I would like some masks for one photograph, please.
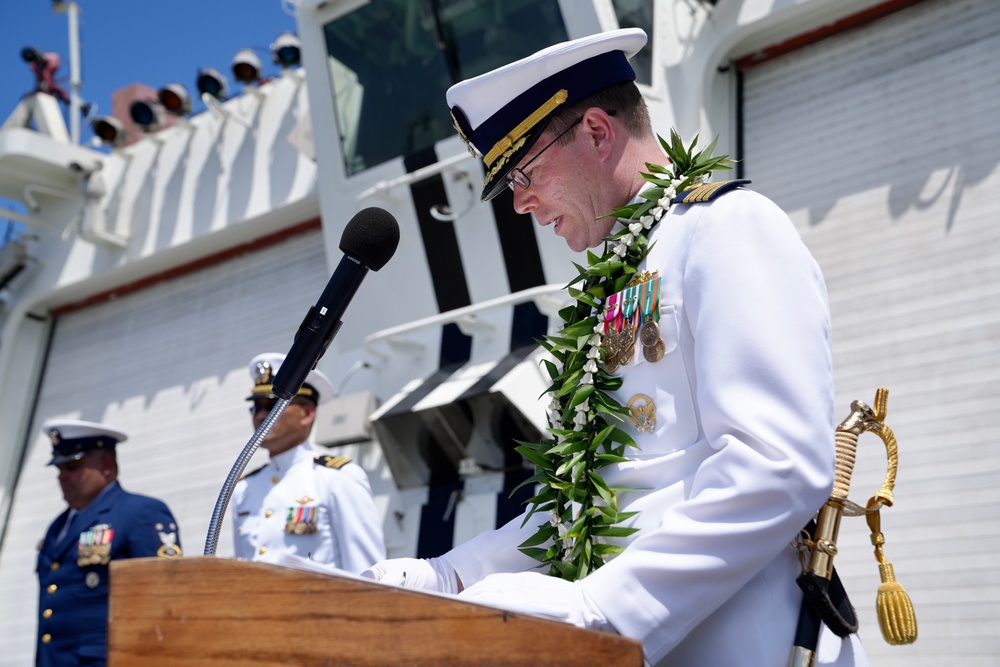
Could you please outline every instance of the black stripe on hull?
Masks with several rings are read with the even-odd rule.
[[[471,305],[471,300],[459,246],[453,223],[437,220],[430,215],[431,207],[446,205],[448,201],[442,176],[436,174],[409,186],[439,310],[443,312]],[[439,356],[440,360],[439,367],[467,361],[471,358],[471,338],[463,334],[455,324],[448,324],[443,329]],[[408,173],[436,163],[438,159],[432,146],[403,158]]]
[[[448,201],[442,176],[437,174],[410,185],[411,195],[439,310],[443,312],[471,305],[471,300],[454,224],[434,219],[430,213],[432,206],[446,205]],[[454,504],[465,485],[445,455],[433,444],[427,448],[431,471],[427,502],[422,508],[417,550],[417,557],[423,558],[437,556],[451,549],[454,543]],[[438,367],[443,369],[434,375],[435,382],[427,381],[417,392],[403,400],[411,407],[455,370],[471,358],[472,339],[461,332],[455,323],[443,326]],[[438,161],[433,146],[423,150],[404,157],[404,164],[408,174]]]

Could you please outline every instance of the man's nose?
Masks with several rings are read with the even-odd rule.
[[[520,214],[526,214],[531,212],[537,208],[537,198],[532,194],[531,190],[515,186],[513,189],[513,206],[515,211]]]

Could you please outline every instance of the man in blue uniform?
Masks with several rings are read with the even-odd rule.
[[[41,429],[52,440],[53,456],[49,463],[59,469],[59,482],[68,507],[49,527],[39,549],[37,573],[40,584],[36,660],[37,667],[58,667],[104,665],[106,660],[109,564],[112,560],[141,557],[176,558],[182,556],[177,524],[169,508],[160,500],[127,492],[117,483],[118,469],[115,447],[128,438],[124,432],[96,423],[77,420],[48,420]]]

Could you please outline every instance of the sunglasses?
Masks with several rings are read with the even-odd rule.
[[[256,398],[248,409],[250,414],[254,416],[259,413],[267,415],[273,409],[280,399],[276,398]],[[291,405],[305,406],[310,402],[294,398],[290,402]]]

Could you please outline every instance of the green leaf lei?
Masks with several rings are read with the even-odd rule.
[[[566,286],[575,303],[558,312],[564,323],[560,331],[539,341],[554,359],[544,361],[550,380],[549,437],[538,443],[518,442],[517,452],[535,464],[535,474],[520,485],[537,484],[540,491],[526,502],[531,506],[526,518],[540,511],[549,513],[549,521],[519,547],[522,552],[549,566],[548,574],[570,580],[581,579],[625,547],[608,543],[607,538],[627,537],[638,530],[620,525],[638,513],[619,511],[617,497],[625,489],[609,487],[598,471],[605,466],[626,461],[625,447],[638,447],[630,435],[621,428],[630,412],[609,394],[621,386],[622,380],[602,367],[605,353],[601,347],[604,324],[602,304],[607,297],[623,290],[636,276],[638,266],[650,250],[648,234],[670,208],[677,193],[708,180],[713,170],[730,169],[728,156],[711,157],[716,141],[696,154],[697,135],[687,148],[673,129],[669,143],[657,137],[673,169],[647,163],[641,178],[653,185],[639,193],[639,201],[610,212],[624,227],[606,239],[601,257],[587,251],[588,267],[575,264],[579,275]]]

